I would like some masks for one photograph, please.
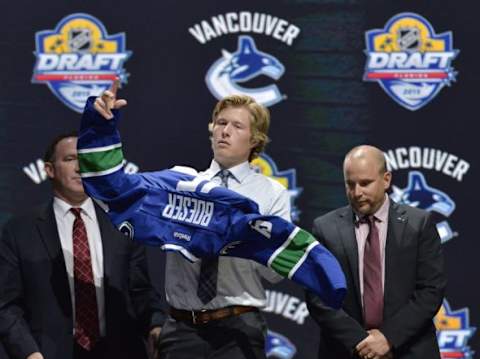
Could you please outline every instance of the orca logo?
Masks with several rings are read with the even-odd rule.
[[[476,330],[476,327],[470,327],[469,309],[465,308],[457,310],[452,310],[449,305],[446,299],[444,299],[443,303],[434,319],[434,321],[437,331],[437,338],[442,358],[448,358],[471,359],[474,353],[468,345],[468,341],[473,335]]]
[[[364,76],[364,81],[375,81],[384,89],[387,94],[399,104],[409,110],[416,110],[426,105],[437,95],[444,86],[450,86],[451,82],[455,80],[456,73],[451,65],[452,60],[457,56],[459,50],[453,49],[452,32],[436,34],[431,24],[420,15],[412,13],[401,13],[391,18],[383,29],[374,29],[366,32],[365,37],[366,45],[367,63]]]
[[[409,172],[408,184],[406,188],[400,190],[397,186],[392,186],[393,192],[392,199],[399,203],[407,204],[411,206],[420,208],[429,211],[434,211],[441,214],[447,218],[455,210],[455,203],[448,195],[441,191],[428,186],[422,173],[417,171]]]
[[[273,84],[264,87],[254,88],[247,88],[239,85],[264,74],[265,75],[277,81],[283,74],[285,69],[278,59],[268,54],[258,50],[252,37],[244,35],[238,38],[238,50],[232,54],[222,49],[222,57],[213,64],[208,71],[205,80],[208,87],[212,94],[219,100],[229,95],[236,94],[242,94],[247,95],[255,99],[259,103],[265,106],[271,106],[284,99],[277,86]]]
[[[445,193],[428,185],[423,174],[417,171],[410,171],[408,177],[408,183],[406,187],[402,189],[394,185],[392,187],[393,192],[390,196],[395,202],[423,209],[430,212],[436,212],[447,218],[452,214],[456,207],[455,202]],[[436,226],[440,236],[442,243],[450,239],[456,235],[451,229],[447,221],[438,222]]]
[[[265,346],[266,354],[267,358],[289,359],[293,358],[297,350],[295,346],[289,339],[282,335],[274,331],[268,330],[267,335]]]
[[[256,230],[258,232],[264,236],[269,239],[271,238],[272,227],[272,223],[267,221],[260,220],[256,220],[252,222],[254,223],[249,223],[252,229]]]
[[[129,238],[133,240],[134,236],[134,229],[133,225],[129,222],[128,221],[124,221],[118,226],[118,230]]]
[[[221,254],[219,255],[229,255],[229,251],[233,249],[238,246],[238,245],[242,243],[242,241],[235,241],[228,244],[221,249],[219,253]]]
[[[125,84],[128,75],[122,66],[132,53],[126,50],[126,42],[124,33],[109,35],[104,26],[98,19],[88,14],[76,13],[63,18],[57,25],[54,30],[46,30],[40,31],[35,34],[36,47],[35,51],[36,61],[33,72],[32,83],[45,83],[57,98],[74,111],[81,113],[89,96],[96,96],[108,89],[117,77]]]

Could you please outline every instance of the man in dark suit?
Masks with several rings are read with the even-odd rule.
[[[337,257],[347,278],[348,293],[341,310],[334,310],[324,305],[318,297],[307,292],[307,302],[310,313],[320,326],[320,337],[319,358],[371,358],[431,359],[440,357],[435,330],[432,320],[441,305],[446,284],[440,240],[428,212],[408,206],[396,204],[385,194],[391,183],[391,173],[387,171],[383,153],[373,146],[359,146],[351,150],[346,156],[344,162],[344,176],[347,195],[350,205],[333,211],[316,219],[313,226],[313,232],[319,241]]]
[[[76,148],[77,138],[73,133],[56,138],[45,154],[45,170],[52,183],[54,198],[52,202],[28,214],[14,218],[6,224],[0,242],[0,339],[11,359],[146,358],[145,347],[141,337],[160,320],[160,312],[153,313],[157,303],[153,294],[147,273],[145,251],[113,227],[105,213],[85,194],[79,173]]]

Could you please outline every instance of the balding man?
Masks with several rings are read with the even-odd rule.
[[[394,203],[386,193],[393,176],[387,170],[383,153],[378,148],[363,145],[353,148],[345,157],[343,168],[346,192],[350,205],[325,214],[314,221],[313,232],[319,241],[337,257],[345,273],[349,290],[342,309],[334,310],[324,305],[318,297],[307,292],[308,309],[321,328],[319,358],[368,358],[423,359],[440,357],[435,330],[432,320],[441,305],[446,284],[440,239],[428,212],[415,208]]]

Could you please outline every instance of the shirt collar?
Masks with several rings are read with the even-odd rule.
[[[69,213],[71,208],[75,207],[76,208],[81,208],[84,214],[91,219],[95,219],[95,210],[93,202],[89,197],[79,206],[74,206],[57,197],[54,197],[53,205],[55,211],[63,217]]]
[[[389,197],[386,193],[384,202],[374,215],[380,222],[386,222],[388,219],[388,213],[390,202]]]
[[[232,178],[234,178],[237,182],[241,183],[248,175],[252,170],[248,161],[244,162],[227,169],[230,171]],[[209,168],[209,170],[211,174],[211,178],[213,178],[218,172],[222,170],[222,169],[218,163],[213,159]]]

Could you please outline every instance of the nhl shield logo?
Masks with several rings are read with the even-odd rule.
[[[77,28],[69,30],[68,43],[73,52],[86,52],[90,50],[92,45],[91,34],[91,30],[87,28]]]
[[[450,86],[455,79],[456,73],[451,65],[452,60],[457,56],[459,50],[453,49],[452,32],[436,34],[431,24],[422,16],[412,13],[401,13],[391,18],[386,24],[384,29],[375,29],[366,32],[366,53],[368,57],[364,76],[364,80],[378,82],[388,95],[399,104],[409,110],[417,110],[429,103],[441,90],[445,85]]]
[[[36,42],[36,62],[33,72],[32,83],[39,83],[46,84],[54,94],[58,98],[67,106],[77,112],[81,113],[88,97],[98,95],[109,88],[115,79],[119,78],[122,83],[126,83],[128,75],[123,67],[124,62],[128,59],[131,53],[125,49],[126,42],[124,33],[109,35],[101,22],[90,14],[76,13],[63,18],[57,25],[54,30],[46,30],[37,32],[35,36]]]
[[[400,48],[404,51],[420,51],[420,29],[413,27],[408,27],[406,28],[400,28],[398,31],[398,43]]]

